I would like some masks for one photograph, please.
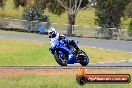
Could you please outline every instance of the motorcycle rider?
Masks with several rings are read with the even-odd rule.
[[[76,50],[76,54],[79,50],[79,49],[77,45],[74,40],[66,39],[68,38],[64,35],[60,33],[57,33],[55,29],[56,28],[51,28],[53,27],[49,28],[48,32],[50,40],[51,41],[56,40],[56,39],[60,41],[61,40],[68,44],[69,45],[73,46]]]

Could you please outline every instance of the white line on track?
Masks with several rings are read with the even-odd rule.
[[[102,48],[97,48],[100,49],[104,49]]]
[[[89,64],[103,64],[114,63],[127,62],[132,62],[132,59],[128,59],[130,60],[125,60],[115,61],[107,62],[103,62],[91,63]]]
[[[95,48],[97,47],[93,47],[91,48]]]
[[[129,59],[128,62],[132,62],[132,59]]]
[[[96,48],[97,49],[101,49],[104,50],[102,49],[106,50],[110,50],[110,51],[114,49],[101,48],[93,46],[90,47],[94,49]],[[131,54],[132,54],[132,52],[127,52]]]

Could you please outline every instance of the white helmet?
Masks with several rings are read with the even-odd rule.
[[[53,27],[49,28],[48,32],[49,36],[49,38],[53,38],[56,37],[56,33],[57,35],[55,28],[51,28]]]

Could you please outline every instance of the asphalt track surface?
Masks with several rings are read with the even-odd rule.
[[[80,38],[70,37],[70,39],[75,39],[73,40],[79,41],[79,45],[91,46],[97,48],[104,49],[102,48],[107,49],[112,49],[117,50],[126,51],[130,53],[132,53],[132,41],[128,41],[116,40],[108,40],[96,39],[92,39]],[[103,62],[95,63],[90,63],[89,66],[88,64],[86,68],[112,68],[117,67],[115,68],[120,67],[132,67],[132,58],[128,59],[130,60],[125,60],[114,62],[109,62],[101,63]],[[37,35],[27,34],[23,34],[7,33],[0,33],[0,38],[13,38],[22,39],[33,40],[38,41],[49,42],[48,36],[44,35]],[[73,64],[73,66],[70,65],[65,68],[76,68],[81,66],[77,64]],[[52,67],[58,68],[62,68],[62,69],[66,67],[56,66],[47,66],[50,68],[54,68]],[[44,67],[48,68],[45,66],[39,67],[38,65],[38,68],[46,68]],[[24,68],[27,68],[31,67],[31,69],[35,67],[29,66]]]
[[[117,50],[126,51],[132,53],[132,41],[115,40],[109,40],[95,39],[82,38],[70,37],[68,38],[73,39],[75,39],[73,40],[79,41],[79,45],[91,46],[97,48],[104,49],[102,48],[106,49],[110,49]],[[0,38],[16,38],[21,39],[34,40],[38,41],[49,42],[48,36],[46,35],[38,35],[24,34],[7,33],[0,33]]]
[[[90,63],[86,66],[85,67],[80,65],[81,64],[76,63],[78,64],[68,64],[68,66],[53,65],[49,65],[37,66],[0,66],[0,69],[24,69],[28,70],[35,69],[76,69],[80,68],[93,69],[112,69],[112,68],[116,69],[131,68],[132,70],[132,60],[124,60],[120,61],[113,62],[109,62],[101,63],[103,62],[94,63]]]
[[[8,69],[6,70],[14,69],[18,70],[17,69],[19,70],[20,69],[29,70],[40,69],[44,69],[48,70],[53,69],[58,69],[62,70],[69,69],[76,69],[80,68],[89,69],[125,69],[123,68],[128,69],[132,69],[132,66],[88,66],[84,67],[80,66],[0,66],[0,69]]]

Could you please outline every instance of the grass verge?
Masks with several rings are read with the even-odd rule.
[[[132,83],[126,84],[86,84],[83,86],[78,85],[76,81],[76,73],[74,73],[74,75],[48,75],[49,74],[45,75],[34,75],[30,74],[24,75],[12,76],[0,77],[0,84],[1,88],[113,88],[111,87],[116,88],[130,88],[132,87]],[[131,71],[125,70],[123,73],[120,69],[120,71],[115,71],[113,70],[109,73],[119,74],[126,73],[126,74],[130,73],[132,75],[130,72]],[[109,74],[108,72],[107,74]]]
[[[49,51],[49,45],[51,45],[47,42],[42,42],[27,40],[20,39],[6,38],[0,38],[0,66],[12,66],[31,65],[57,65],[53,56]],[[122,60],[127,60],[132,58],[132,54],[130,53],[125,52],[121,51],[100,49],[90,47],[86,46],[80,46],[79,45],[80,49],[84,50],[89,57],[90,59],[90,63],[99,62],[117,61]]]

